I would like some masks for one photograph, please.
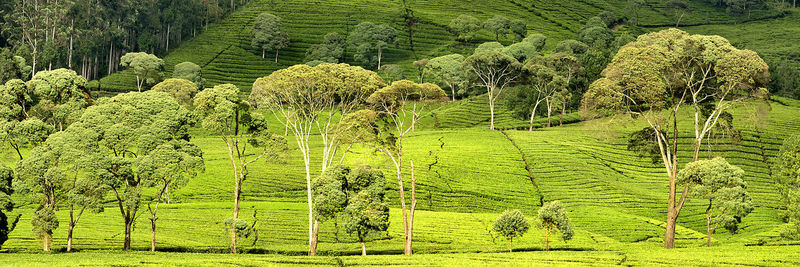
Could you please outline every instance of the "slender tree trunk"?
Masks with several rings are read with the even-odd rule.
[[[402,217],[403,217],[404,242],[404,255],[410,255],[411,253],[408,246],[409,242],[408,243],[409,236],[408,229],[409,231],[408,222],[409,224],[404,191],[402,179],[402,157],[398,152],[397,162],[395,163],[398,180],[398,185],[400,201]]]
[[[489,89],[491,90],[488,90],[489,103],[490,111],[490,130],[494,130],[495,129],[494,124],[494,104],[493,89]]]
[[[530,120],[529,131],[533,131],[534,127],[534,122],[536,110],[538,109],[538,106],[540,102],[537,101],[534,106],[534,107],[531,112]]]
[[[513,252],[513,237],[510,237],[509,240],[509,252]]]
[[[456,100],[455,95],[456,97],[455,86],[451,84],[450,86],[451,90],[452,101],[455,102]]]
[[[265,49],[262,49],[262,59],[266,58],[265,57]]]
[[[675,206],[676,198],[676,179],[671,170],[669,176],[670,182],[670,189],[668,203],[668,211],[666,223],[664,247],[670,249],[674,247],[674,243],[676,224],[677,219],[678,215],[678,211]]]
[[[235,181],[234,204],[233,218],[238,220],[240,205],[241,183],[241,181],[238,175],[242,175],[237,173],[237,176]],[[236,229],[232,223],[231,228],[231,241],[230,252],[235,255],[237,252],[236,243],[237,245],[237,234]]]
[[[127,251],[131,249],[131,234],[132,230],[133,218],[127,218],[125,222],[125,232],[124,239],[123,250]]]
[[[550,235],[550,231],[551,230],[547,229],[546,229],[545,233],[546,231],[545,237],[546,245],[545,250],[548,251],[549,251],[549,245],[550,237],[551,233]]]
[[[68,54],[68,68],[71,69],[72,67],[73,47],[73,40],[74,32],[73,34],[74,28],[74,18],[70,20],[71,24],[70,25],[70,36]]]
[[[278,63],[278,55],[279,51],[280,50],[276,49],[275,58],[275,63]]]
[[[411,191],[411,206],[408,227],[408,236],[406,239],[405,251],[407,255],[411,255],[413,252],[413,229],[415,212],[416,204],[417,204],[415,187],[416,183],[413,160],[410,163],[412,180],[411,181],[412,190]]]
[[[712,230],[710,226],[711,222],[711,214],[712,202],[713,201],[709,200],[709,204],[705,213],[707,221],[707,247],[711,247],[711,238]]]
[[[562,105],[562,109],[559,118],[559,126],[563,126],[563,120],[566,110],[566,102]]]
[[[551,123],[552,105],[552,104],[548,99],[547,104],[547,126],[548,128],[552,126]]]
[[[167,25],[166,42],[166,52],[169,52],[169,46],[170,36],[171,24],[169,24]]]
[[[316,256],[317,249],[318,243],[319,221],[320,220],[316,220],[314,221],[313,232],[312,237],[310,245],[309,256]]]

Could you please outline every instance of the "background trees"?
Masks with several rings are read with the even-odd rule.
[[[151,91],[162,92],[170,94],[180,104],[188,108],[191,106],[195,95],[198,93],[198,86],[194,83],[188,80],[180,78],[171,78],[163,81],[157,84],[151,88]]]
[[[499,41],[500,37],[511,33],[510,24],[511,26],[511,21],[504,17],[499,15],[495,15],[495,16],[487,20],[483,23],[482,27],[495,35],[495,41]]]
[[[14,203],[11,197],[13,192],[12,181],[14,177],[14,173],[12,169],[4,166],[0,166],[0,248],[8,240],[9,234],[13,231],[22,214],[10,219],[6,213],[13,211]]]
[[[202,76],[202,70],[200,66],[194,63],[190,62],[183,62],[174,66],[174,70],[172,76],[172,78],[184,79],[192,82],[199,88],[204,88],[205,82],[206,81]]]
[[[312,62],[325,63],[340,63],[344,57],[345,45],[345,38],[340,34],[336,32],[332,32],[325,35],[322,43],[320,44],[311,46],[306,53],[306,61],[310,63]],[[318,64],[308,64],[313,66]]]
[[[443,87],[449,87],[450,89],[452,101],[456,100],[457,91],[464,89],[461,87],[466,87],[467,83],[466,73],[462,67],[462,62],[466,59],[461,54],[452,54],[450,55],[443,56],[430,59],[425,68],[427,69],[429,74]]]
[[[384,49],[396,44],[397,31],[387,24],[376,24],[369,22],[362,22],[357,25],[350,33],[347,39],[348,46],[354,51],[354,60],[365,67],[372,66],[377,62],[376,69],[380,69],[383,51]]]
[[[253,38],[250,44],[254,47],[262,50],[262,58],[265,58],[265,51],[275,51],[275,61],[277,64],[279,50],[288,46],[289,44],[289,36],[283,31],[281,29],[282,20],[278,17],[272,14],[264,12],[258,15],[255,19],[251,31]]]
[[[520,237],[524,235],[529,229],[530,225],[527,220],[522,213],[518,210],[505,210],[502,214],[495,222],[493,227],[493,231],[508,239],[509,241],[509,252],[513,252],[513,239],[516,237]]]
[[[781,234],[794,240],[800,238],[800,136],[795,135],[790,137],[785,140],[778,155],[776,173],[775,177],[781,199],[784,205],[783,210],[783,215],[793,228]]]

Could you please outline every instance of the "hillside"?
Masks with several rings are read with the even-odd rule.
[[[666,181],[663,167],[626,149],[626,134],[643,126],[642,121],[631,121],[623,125],[606,121],[588,121],[532,131],[489,131],[478,114],[486,112],[486,105],[469,105],[469,101],[461,101],[441,107],[442,113],[461,114],[440,118],[440,126],[467,125],[463,127],[436,130],[431,123],[424,123],[406,142],[406,155],[417,164],[419,208],[415,248],[422,252],[500,251],[505,244],[487,231],[497,214],[507,209],[521,209],[527,216],[533,216],[544,201],[560,200],[566,205],[576,228],[576,238],[567,243],[559,240],[553,244],[557,249],[580,250],[613,250],[631,246],[658,247],[662,243]],[[749,244],[778,241],[777,227],[783,224],[777,216],[778,201],[769,167],[785,135],[800,131],[800,122],[794,119],[800,112],[800,102],[778,98],[772,105],[768,121],[763,128],[750,127],[754,123],[738,115],[754,106],[738,107],[735,124],[742,132],[742,141],[714,140],[711,152],[703,152],[703,157],[721,155],[746,171],[746,178],[756,209],[742,221],[740,234],[716,233],[713,238],[716,245]],[[162,206],[158,245],[167,251],[222,251],[227,245],[222,221],[229,216],[231,204],[227,202],[232,186],[224,146],[219,138],[195,130],[193,140],[200,145],[205,154],[206,170],[172,197],[176,203]],[[243,217],[257,220],[259,237],[245,242],[256,253],[270,251],[301,255],[306,248],[304,237],[305,198],[303,166],[297,151],[293,149],[287,162],[255,164],[244,187]],[[76,243],[79,248],[112,249],[119,245],[121,224],[117,211],[109,205],[104,213],[87,214],[76,231]],[[704,243],[704,202],[691,198],[679,220],[678,247],[695,247]],[[320,249],[326,253],[356,251],[358,244],[333,223],[326,223],[322,228]],[[13,251],[35,250],[39,243],[30,234],[29,215],[33,206],[22,207],[22,222],[5,247]],[[392,165],[379,155],[351,153],[344,160],[350,164],[375,164],[382,167],[387,175],[391,207],[398,206]],[[402,234],[399,210],[392,208],[390,233],[369,245],[374,250],[389,254],[398,247]],[[517,241],[521,250],[540,249],[542,233],[536,230]],[[134,247],[143,248],[148,245],[147,218],[139,218],[139,228],[134,233]],[[63,244],[65,228],[60,228],[55,235],[55,244]],[[681,150],[681,155],[685,161],[691,152]],[[690,136],[684,136],[684,143],[691,143]],[[57,212],[66,219],[66,210]],[[13,155],[7,154],[5,160],[10,161]]]
[[[548,47],[553,47],[558,41],[576,38],[576,34],[587,19],[607,10],[622,16],[628,15],[626,0],[583,0],[579,1],[511,0],[494,1],[460,0],[458,4],[445,0],[410,0],[409,5],[421,21],[414,27],[414,48],[410,48],[407,30],[400,16],[401,2],[372,0],[344,1],[293,0],[289,1],[252,0],[217,24],[211,25],[207,31],[190,40],[183,43],[164,58],[167,71],[169,76],[173,66],[184,61],[191,61],[201,66],[209,86],[222,83],[233,83],[248,92],[254,80],[274,71],[291,65],[304,63],[305,53],[310,46],[321,42],[324,35],[329,32],[338,32],[346,35],[349,30],[360,22],[388,23],[398,31],[397,46],[385,52],[387,64],[399,64],[405,68],[407,77],[416,77],[409,63],[420,58],[427,58],[454,53],[469,54],[476,45],[494,38],[487,32],[483,31],[469,44],[458,43],[446,27],[452,19],[461,14],[470,14],[483,21],[495,15],[502,15],[511,19],[524,19],[527,23],[529,33],[540,33],[548,36]],[[280,52],[279,63],[275,63],[270,59],[262,59],[259,51],[251,47],[249,30],[253,19],[261,12],[270,12],[282,18],[284,31],[291,37],[290,46]],[[718,25],[731,25],[736,22],[720,8],[710,5],[705,0],[690,1],[692,10],[682,21],[682,25],[714,24],[706,27],[713,29]],[[641,9],[640,21],[643,28],[634,31],[646,31],[654,27],[673,25],[674,18],[665,7],[663,1],[649,0],[647,6]],[[135,78],[130,71],[122,71],[99,80],[102,90],[119,92],[134,90]],[[757,11],[750,15],[751,21],[775,16],[777,11]],[[754,46],[769,42],[769,40],[759,40]],[[505,38],[501,41],[508,45],[513,40]],[[796,19],[785,22],[793,24],[800,24]]]

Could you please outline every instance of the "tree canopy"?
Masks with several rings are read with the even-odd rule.
[[[354,60],[359,63],[364,67],[370,68],[375,65],[376,69],[380,69],[383,55],[383,50],[396,44],[397,32],[394,28],[386,24],[376,24],[369,22],[362,22],[355,26],[347,38],[347,42],[349,46],[354,52]]]
[[[493,227],[493,231],[509,240],[509,252],[513,251],[513,239],[516,237],[522,237],[530,228],[530,224],[520,210],[505,210],[502,214],[495,222]]]
[[[137,81],[136,85],[140,93],[144,85],[157,83],[162,77],[162,73],[164,69],[164,64],[163,60],[154,55],[143,52],[132,52],[126,54],[120,58],[120,65],[133,71],[137,77]]]
[[[279,17],[267,12],[265,12],[258,15],[254,20],[251,32],[252,37],[251,44],[254,47],[262,51],[262,58],[265,58],[265,51],[275,51],[275,61],[277,64],[279,50],[289,46],[289,38],[288,34],[281,30],[282,21]]]

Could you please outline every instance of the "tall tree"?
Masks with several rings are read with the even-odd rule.
[[[251,45],[262,50],[262,58],[265,58],[265,51],[275,51],[275,61],[277,64],[279,50],[289,46],[289,36],[281,29],[282,21],[280,18],[270,13],[265,12],[260,14],[255,19],[251,31],[252,38]]]
[[[679,27],[680,23],[682,19],[687,13],[691,12],[691,7],[685,1],[681,0],[671,0],[666,3],[667,10],[671,12],[675,16],[676,22],[676,26],[674,27]]]
[[[353,29],[347,39],[348,44],[354,52],[354,60],[366,67],[372,65],[377,62],[376,69],[380,69],[383,55],[383,50],[396,44],[397,33],[395,29],[385,24],[376,24],[369,22],[362,22]]]
[[[334,128],[346,115],[365,103],[368,96],[385,85],[380,77],[374,72],[345,64],[325,64],[314,66],[298,65],[274,72],[268,76],[257,79],[253,86],[250,99],[259,108],[268,109],[285,128],[293,133],[305,165],[309,216],[309,255],[315,255],[317,239],[315,229],[319,224],[314,220],[311,181],[311,164],[310,135],[315,134],[321,135],[322,150],[320,172],[324,172],[333,163],[341,142],[334,133]]]
[[[490,116],[490,129],[494,130],[495,103],[499,96],[507,87],[518,79],[521,65],[517,60],[511,57],[495,51],[490,51],[469,56],[462,64],[462,68],[469,73],[471,79],[480,86],[486,88],[489,100]]]
[[[151,91],[164,92],[170,94],[180,104],[187,108],[191,107],[193,100],[195,96],[198,92],[198,86],[194,83],[188,80],[180,78],[171,78],[163,81],[157,84],[151,88]]]
[[[128,53],[120,58],[120,66],[125,67],[132,70],[136,76],[136,85],[140,93],[142,91],[142,87],[146,84],[156,84],[162,77],[162,73],[164,69],[163,60],[154,55],[143,52],[134,52],[132,53]]]
[[[718,157],[713,159],[696,161],[689,163],[678,174],[679,184],[689,184],[692,194],[708,200],[708,204],[705,214],[707,225],[707,246],[711,247],[711,235],[720,225],[734,234],[737,230],[742,218],[748,215],[753,209],[752,199],[746,189],[747,185],[743,180],[744,172],[741,168],[731,165],[723,158]]]
[[[339,63],[343,60],[345,47],[345,40],[343,36],[336,32],[332,32],[325,35],[322,44],[312,45],[306,53],[306,61],[308,62],[317,61],[329,63]]]
[[[375,110],[364,110],[345,117],[346,122],[355,123],[360,127],[364,127],[358,133],[360,142],[369,146],[385,154],[395,166],[398,180],[398,187],[401,210],[403,218],[404,240],[404,252],[407,256],[412,254],[414,214],[416,206],[416,182],[413,161],[410,162],[411,170],[411,198],[410,209],[407,208],[406,195],[404,188],[403,172],[404,156],[404,138],[414,129],[415,125],[425,112],[429,109],[430,104],[447,99],[446,93],[437,86],[432,84],[419,84],[405,80],[395,82],[373,93],[367,100],[373,106]],[[375,120],[382,119],[387,121],[386,125],[381,125]]]
[[[228,158],[233,169],[234,187],[234,200],[233,215],[229,221],[231,238],[230,253],[237,253],[237,237],[241,228],[237,225],[246,225],[239,217],[239,213],[243,182],[247,180],[249,174],[248,169],[249,165],[263,158],[268,159],[274,159],[286,153],[286,140],[269,132],[262,114],[252,109],[251,103],[241,98],[239,89],[233,84],[222,84],[202,91],[196,95],[194,101],[195,111],[202,120],[202,127],[206,130],[218,134],[225,144],[228,151]],[[255,150],[247,154],[249,146],[253,146]]]
[[[382,171],[366,166],[360,166],[353,170],[347,179],[349,195],[348,204],[344,211],[347,217],[345,227],[347,232],[351,234],[355,234],[361,244],[362,250],[362,257],[367,255],[365,241],[372,234],[387,231],[389,224],[389,208],[386,202],[385,178]]]
[[[604,77],[594,82],[583,97],[582,108],[586,113],[601,114],[612,114],[617,113],[634,114],[642,118],[653,132],[655,142],[667,173],[669,184],[669,192],[665,239],[665,248],[673,248],[676,222],[689,191],[689,184],[685,185],[679,197],[677,185],[679,133],[680,108],[688,104],[694,111],[692,115],[694,136],[692,161],[697,161],[703,141],[718,124],[721,115],[735,105],[749,99],[764,99],[768,94],[763,87],[770,79],[767,64],[754,51],[737,49],[721,36],[690,35],[675,28],[640,36],[636,41],[623,46],[603,73]]]

